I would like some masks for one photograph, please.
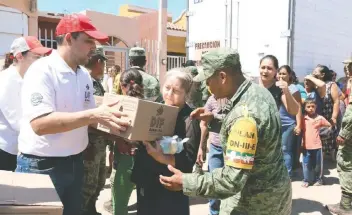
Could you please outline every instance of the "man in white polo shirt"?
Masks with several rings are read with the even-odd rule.
[[[56,28],[58,49],[49,56],[38,60],[29,68],[24,79],[22,91],[22,100],[23,120],[20,131],[19,140],[19,149],[21,153],[18,157],[16,171],[21,172],[44,174],[50,175],[57,192],[64,206],[64,215],[80,215],[82,200],[82,186],[84,170],[82,158],[82,151],[87,147],[88,141],[87,125],[101,123],[117,131],[125,131],[128,123],[121,120],[122,113],[106,105],[96,107],[93,95],[93,83],[88,71],[79,65],[85,65],[96,48],[95,41],[107,41],[108,37],[96,29],[85,15],[79,14],[74,14],[63,17]]]
[[[14,40],[11,46],[11,56],[13,59],[13,64],[8,68],[0,73],[0,148],[0,170],[14,171],[16,168],[16,162],[18,150],[18,137],[20,125],[20,120],[22,116],[21,105],[21,97],[22,79],[28,68],[33,62],[45,54],[49,53],[51,49],[42,46],[38,39],[31,36],[21,37]]]

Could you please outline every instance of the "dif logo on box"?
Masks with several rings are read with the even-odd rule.
[[[152,133],[158,133],[162,132],[162,127],[163,127],[165,122],[165,118],[163,117],[162,116],[164,112],[163,108],[161,105],[156,111],[156,116],[152,116],[151,118],[149,132]]]

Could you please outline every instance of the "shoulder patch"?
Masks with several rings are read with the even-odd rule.
[[[40,93],[33,93],[31,96],[31,104],[34,106],[36,106],[42,103],[43,97]]]
[[[225,164],[236,168],[245,169],[252,169],[254,164],[254,159],[257,147],[258,140],[257,127],[256,123],[253,118],[247,117],[242,117],[235,122],[231,128],[230,133],[228,137],[225,155]]]

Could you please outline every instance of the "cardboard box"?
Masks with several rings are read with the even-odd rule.
[[[132,97],[120,95],[116,95],[105,93],[103,101],[105,103],[113,103],[116,101],[120,101],[113,107],[126,114],[129,116],[120,118],[130,122],[130,126],[127,131],[119,133],[112,131],[107,127],[101,124],[98,124],[98,129],[112,134],[117,135],[129,140],[136,141],[152,141],[163,136],[173,136],[177,117],[178,113],[178,107],[175,107],[162,104],[139,99]]]
[[[62,215],[63,211],[63,206],[51,180],[48,175],[31,174],[21,173],[16,173],[5,171],[0,171],[0,215],[39,215],[37,214],[46,215]]]

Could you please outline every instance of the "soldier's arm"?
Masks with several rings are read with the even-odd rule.
[[[230,125],[223,125],[229,128],[223,129],[221,134],[224,139],[226,136],[226,145],[224,148],[224,160],[225,166],[222,168],[216,169],[211,173],[206,173],[202,175],[196,173],[183,175],[183,191],[185,195],[194,196],[200,196],[208,198],[223,199],[230,197],[241,191],[247,182],[254,164],[258,140],[258,130],[256,121],[252,118],[243,116],[237,119],[234,123],[232,120]],[[234,114],[233,119],[238,117]],[[244,136],[243,134],[249,134]]]
[[[346,140],[347,140],[351,139],[352,135],[352,104],[350,103],[347,108],[344,117],[343,115],[342,124],[342,128],[339,134],[339,136],[340,136]]]
[[[225,199],[229,197],[234,195],[242,190],[248,179],[249,175],[249,170],[239,169],[227,165],[222,168],[216,169],[211,173],[197,174],[199,173],[185,174],[183,176],[183,193],[188,196],[199,196],[207,198],[221,199]]]

